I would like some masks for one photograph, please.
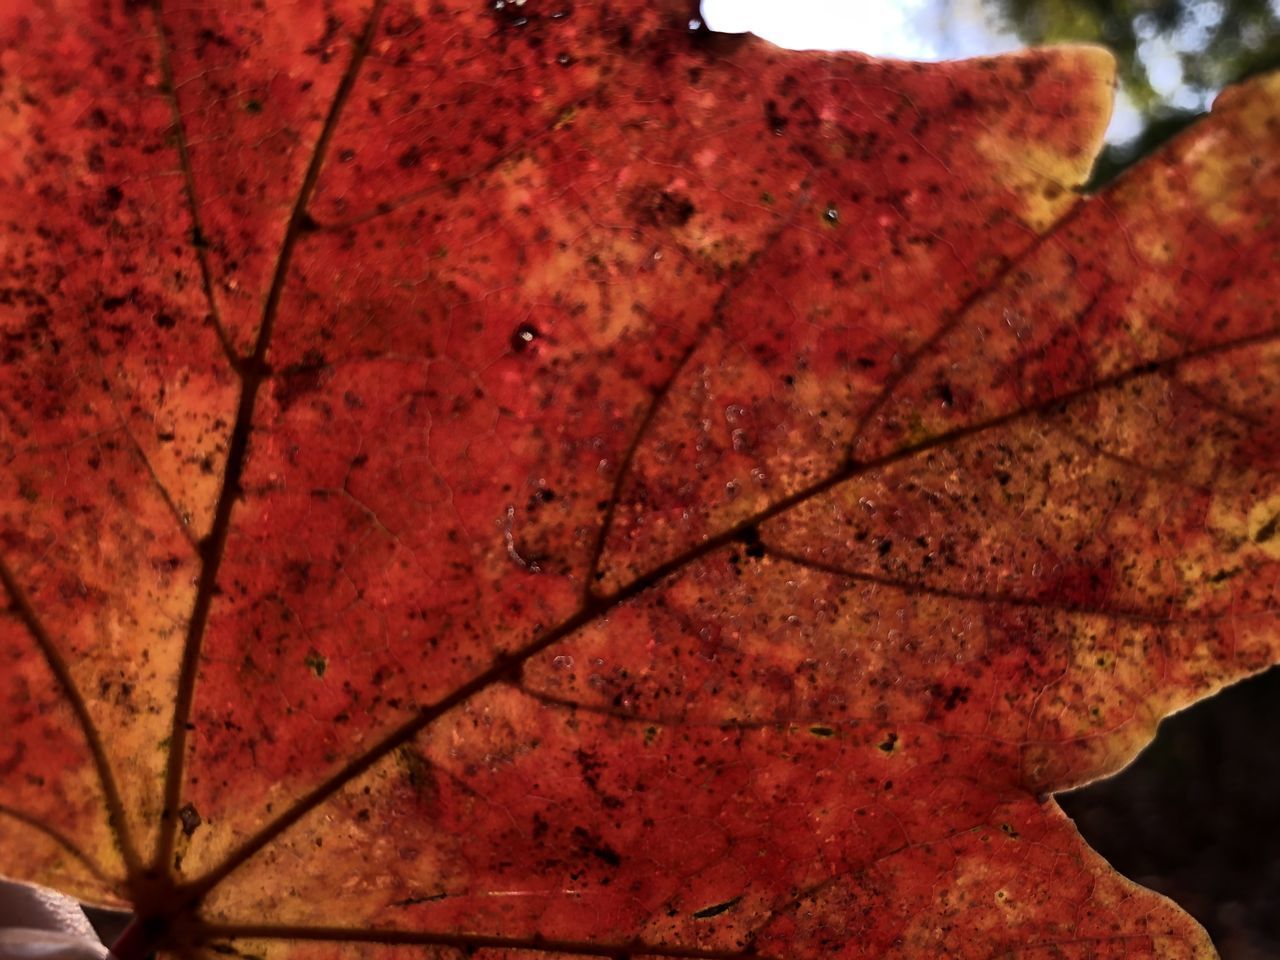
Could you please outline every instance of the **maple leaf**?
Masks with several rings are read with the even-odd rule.
[[[3,508],[0,843],[7,873],[138,913],[116,954],[347,956],[378,950],[669,957],[1203,957],[1213,949],[1189,916],[1119,876],[1085,846],[1051,795],[1124,765],[1168,712],[1275,661],[1280,501],[1276,287],[1280,80],[1263,77],[1221,96],[1212,116],[1097,199],[1079,196],[1110,111],[1112,61],[1097,48],[1064,48],[932,66],[779,49],[691,30],[685,4],[526,2],[131,3],[22,0],[0,13],[0,221],[4,229]]]

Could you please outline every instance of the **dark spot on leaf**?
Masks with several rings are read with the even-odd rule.
[[[1264,524],[1254,533],[1253,540],[1256,543],[1263,543],[1275,537],[1280,530],[1280,512],[1277,512]]]
[[[968,702],[971,691],[969,687],[952,685],[949,689],[940,684],[934,684],[929,687],[929,693],[934,702],[934,706],[930,710],[931,715],[935,715],[934,710],[936,705],[940,703],[943,709],[948,712],[954,711],[957,707]]]
[[[759,536],[758,528],[753,525],[741,531],[735,539],[745,545],[745,555],[753,559],[762,559],[765,554],[765,548]]]
[[[633,204],[632,208],[639,222],[645,225],[659,227],[681,227],[687,224],[696,212],[696,208],[689,197],[682,194],[665,190],[655,190],[641,194]]]
[[[437,902],[446,898],[447,894],[442,892],[434,894],[422,896],[413,896],[404,898],[400,900],[392,901],[390,905],[394,907],[406,907],[424,903]]]
[[[610,846],[598,846],[591,852],[591,856],[599,860],[603,860],[611,867],[617,867],[617,865],[622,863],[622,856]]]
[[[742,897],[738,896],[728,900],[696,911],[691,915],[695,919],[706,919],[714,917],[729,911],[741,901]]]
[[[304,659],[305,664],[317,678],[322,678],[326,672],[328,660],[315,649],[311,648]]]
[[[397,163],[401,168],[406,169],[417,167],[421,163],[423,156],[423,152],[421,148],[416,145],[409,145],[397,158]]]
[[[784,133],[788,120],[778,109],[776,100],[770,99],[765,103],[765,114],[766,124],[773,134],[780,136]]]
[[[318,390],[322,381],[325,368],[323,364],[318,362],[311,362],[305,364],[288,368],[280,372],[273,382],[273,395],[282,412],[288,410],[301,398]]]
[[[612,867],[620,866],[622,859],[621,855],[597,835],[580,826],[575,826],[572,831],[573,840],[581,848],[582,852],[590,855]]]
[[[203,822],[194,805],[188,802],[178,812],[179,818],[184,835],[190,837]]]
[[[544,487],[537,490],[530,496],[526,509],[531,513],[535,513],[541,506],[555,501],[556,497],[555,491]]]

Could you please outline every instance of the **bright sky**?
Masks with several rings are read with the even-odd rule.
[[[723,32],[752,32],[779,45],[797,49],[850,49],[881,56],[923,60],[949,59],[989,54],[1015,49],[1022,45],[1014,35],[995,29],[985,17],[980,0],[758,0],[702,0],[702,14],[709,28]],[[1139,132],[1139,117],[1131,105],[1122,97],[1118,100],[1107,138],[1121,143]]]
[[[794,48],[855,49],[875,55],[915,59],[943,59],[1016,48],[1019,44],[1015,36],[999,34],[986,24],[976,0],[954,0],[950,3],[940,3],[936,0],[874,0],[868,3],[843,0],[704,0],[703,13],[709,27],[724,32],[753,32],[781,46]]]

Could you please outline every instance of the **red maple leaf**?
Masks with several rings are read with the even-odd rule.
[[[1147,741],[1159,717],[1275,660],[1280,501],[1276,285],[1280,80],[1262,79],[1223,95],[1212,117],[1099,198],[1080,197],[1111,103],[1111,59],[1099,49],[1067,48],[933,66],[781,50],[690,30],[684,3],[145,3],[22,1],[4,8],[0,62],[0,225],[4,234],[1,575],[11,604],[0,634],[0,838],[7,872],[138,912],[119,953],[358,954],[383,949],[690,957],[1192,957],[1212,954],[1200,928],[1166,901],[1123,880],[1084,845],[1051,794],[1119,768]]]

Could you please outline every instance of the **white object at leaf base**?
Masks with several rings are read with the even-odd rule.
[[[106,960],[111,956],[106,946],[102,944],[76,900],[46,888],[0,878],[0,960]]]

